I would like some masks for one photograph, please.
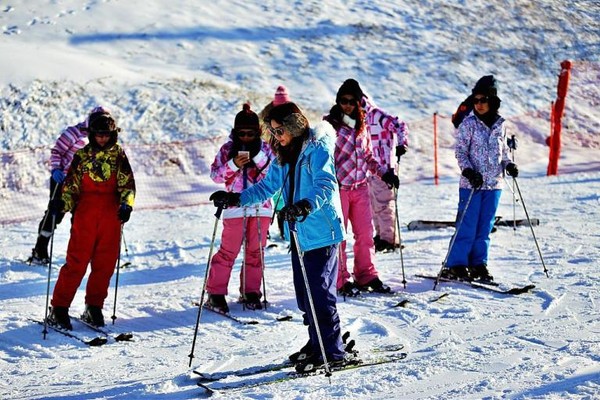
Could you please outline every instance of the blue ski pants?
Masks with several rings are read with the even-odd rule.
[[[456,266],[476,266],[486,264],[487,266],[489,245],[490,241],[489,236],[494,225],[496,212],[498,207],[502,190],[497,189],[495,190],[479,190],[475,191],[466,210],[465,209],[471,190],[462,188],[459,191],[459,200],[457,218],[457,225],[455,233],[456,237],[447,259],[446,266],[450,268]],[[463,213],[465,214],[461,224],[458,226]]]

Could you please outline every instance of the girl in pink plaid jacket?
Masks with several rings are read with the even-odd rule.
[[[365,112],[360,103],[364,95],[357,81],[349,78],[340,87],[336,96],[336,103],[324,119],[331,123],[337,133],[335,153],[336,174],[339,186],[345,229],[350,221],[355,240],[353,248],[354,253],[353,282],[349,281],[350,275],[347,267],[346,242],[342,242],[337,285],[338,293],[348,296],[358,295],[362,291],[390,292],[390,288],[381,282],[373,261],[375,251],[374,247],[372,217],[367,177],[369,173],[377,176],[392,186],[398,180],[393,171],[389,170],[374,157],[371,139],[365,124]]]

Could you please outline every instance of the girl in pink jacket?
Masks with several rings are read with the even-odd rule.
[[[229,207],[223,211],[223,229],[220,248],[212,258],[206,287],[208,294],[207,306],[222,312],[228,312],[229,309],[225,298],[232,269],[238,255],[244,243],[244,259],[240,276],[240,300],[248,309],[262,309],[261,299],[262,295],[260,287],[262,278],[263,263],[260,250],[265,246],[272,213],[271,201],[269,200],[262,204],[245,207]],[[211,167],[211,177],[215,183],[224,183],[227,191],[238,193],[262,180],[266,174],[274,156],[269,145],[260,139],[259,117],[250,109],[250,104],[244,104],[242,110],[236,116],[230,139],[220,149]]]
[[[369,173],[378,176],[385,182],[391,185],[398,180],[397,176],[380,164],[373,154],[371,138],[366,129],[365,122],[365,112],[360,103],[364,95],[357,81],[349,78],[340,87],[336,96],[336,103],[324,119],[331,123],[337,134],[335,149],[335,158],[336,174],[339,186],[345,229],[351,221],[355,242],[353,247],[354,253],[354,282],[349,281],[350,275],[347,268],[346,241],[342,242],[337,288],[338,293],[349,296],[359,295],[360,290],[382,292],[389,292],[390,288],[382,283],[373,262],[375,251],[374,247],[372,217],[367,177]]]

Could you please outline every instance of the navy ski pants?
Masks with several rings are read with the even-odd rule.
[[[337,298],[336,284],[338,272],[338,244],[324,247],[304,252],[303,259],[305,269],[318,323],[319,329],[328,361],[339,360],[343,358],[345,352],[342,344],[341,335],[340,321],[336,306]],[[304,314],[304,320],[308,327],[309,335],[314,354],[320,355],[321,351],[318,340],[315,321],[310,306],[308,294],[303,276],[296,246],[292,242],[292,259],[293,279],[298,307]]]

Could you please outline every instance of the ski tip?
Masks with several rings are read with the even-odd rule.
[[[347,343],[346,342],[350,336],[350,332],[348,331],[347,331],[342,335],[342,339],[343,343]]]
[[[109,339],[101,337],[97,337],[85,343],[89,345],[89,346],[96,347],[101,346],[107,343]]]
[[[432,299],[432,300],[429,301],[431,302],[436,302],[448,296],[449,294],[447,293],[443,293],[437,297]]]
[[[290,315],[284,315],[286,316],[277,317],[276,320],[280,322],[287,321],[289,321],[293,319],[294,318]]]
[[[114,338],[116,342],[123,341],[133,341],[133,334],[131,333],[121,333]]]
[[[206,394],[210,396],[211,395],[215,393],[215,390],[206,385],[202,382],[197,382],[197,385],[203,389],[205,393]]]
[[[526,293],[535,288],[535,285],[531,284],[520,288],[514,288],[507,291],[506,293],[511,294],[521,294]]]
[[[407,299],[404,299],[402,300],[396,304],[392,306],[392,308],[396,308],[400,307],[404,308],[411,302]]]

